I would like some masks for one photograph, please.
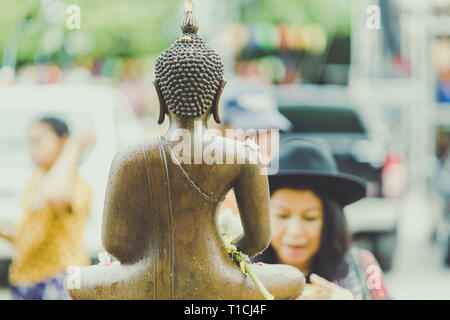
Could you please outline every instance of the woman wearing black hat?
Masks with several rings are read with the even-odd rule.
[[[305,288],[304,298],[317,299],[386,299],[387,295],[383,283],[381,270],[371,252],[350,247],[350,237],[343,212],[343,207],[364,197],[366,189],[364,181],[354,176],[341,173],[337,170],[335,161],[327,149],[307,140],[297,139],[286,142],[279,156],[279,169],[277,173],[269,176],[271,203],[272,238],[270,247],[254,259],[255,262],[288,264],[297,267],[305,274],[310,285],[309,289]]]

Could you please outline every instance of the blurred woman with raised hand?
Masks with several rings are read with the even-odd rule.
[[[26,191],[22,206],[23,212],[21,220],[15,232],[11,234],[0,232],[1,237],[11,242],[15,250],[15,254],[9,271],[12,299],[39,300],[50,300],[68,299],[63,287],[63,281],[67,268],[71,265],[90,265],[90,259],[84,249],[82,240],[84,228],[88,218],[91,196],[91,186],[77,175],[77,168],[84,150],[89,145],[96,139],[91,129],[78,135],[70,135],[66,123],[59,119],[51,117],[45,117],[31,124],[29,132],[29,141],[32,160],[36,166],[36,171]]]
[[[317,145],[311,141],[300,139],[292,139],[283,145],[279,157],[279,168],[277,173],[269,176],[269,180],[271,199],[270,203],[272,236],[271,243],[268,249],[254,259],[255,262],[288,264],[296,267],[306,275],[309,283],[300,299],[329,299],[336,300],[359,299],[386,299],[387,295],[383,282],[382,272],[374,256],[368,251],[351,247],[350,236],[343,211],[344,206],[363,198],[366,191],[364,181],[352,175],[341,173],[337,170],[335,162],[328,149]]]

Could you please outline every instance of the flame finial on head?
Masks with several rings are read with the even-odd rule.
[[[181,27],[183,34],[190,33],[197,33],[198,29],[199,29],[199,25],[198,21],[193,12],[193,5],[192,0],[186,0],[185,3],[186,10],[183,18]]]
[[[186,0],[185,2],[186,12],[192,12],[193,8],[192,0]]]

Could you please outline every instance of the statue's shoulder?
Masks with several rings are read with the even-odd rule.
[[[216,138],[221,140],[225,148],[225,151],[229,150],[227,151],[233,150],[238,152],[238,154],[257,155],[259,152],[259,146],[252,140],[247,139],[245,142],[239,140],[226,137],[216,137]]]
[[[129,170],[134,168],[139,169],[145,162],[147,157],[147,153],[152,150],[155,150],[155,148],[158,148],[158,137],[153,137],[149,139],[130,145],[128,145],[117,152],[113,160],[112,166],[116,168],[122,168],[122,170]]]
[[[231,150],[235,157],[236,163],[241,163],[243,158],[245,166],[255,167],[259,167],[263,164],[261,153],[260,155],[259,146],[252,140],[246,140],[245,142],[233,139],[227,138],[223,138],[225,146],[225,151]],[[240,159],[240,161],[237,160]]]

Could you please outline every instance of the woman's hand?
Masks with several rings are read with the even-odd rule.
[[[0,227],[0,238],[7,240],[7,241],[12,242],[13,240],[13,239],[12,235],[8,232],[2,227]]]
[[[320,287],[330,292],[328,300],[354,300],[353,294],[348,290],[341,287],[315,274],[311,274],[310,279],[311,283]]]
[[[67,211],[71,211],[71,207],[73,188],[73,178],[82,155],[85,149],[96,140],[94,129],[89,129],[69,137],[61,153],[55,163],[45,176],[40,188],[36,194],[31,209],[34,212],[38,211],[48,204],[57,209]]]
[[[300,296],[298,300],[354,300],[353,294],[348,290],[341,287],[315,274],[311,274],[310,279],[311,284],[316,288],[318,293],[314,293],[314,292],[309,295],[305,296]]]
[[[83,132],[77,134],[70,138],[72,141],[77,147],[80,153],[82,153],[86,148],[88,146],[94,143],[96,139],[95,131],[92,129],[88,129],[84,131],[81,131]]]

